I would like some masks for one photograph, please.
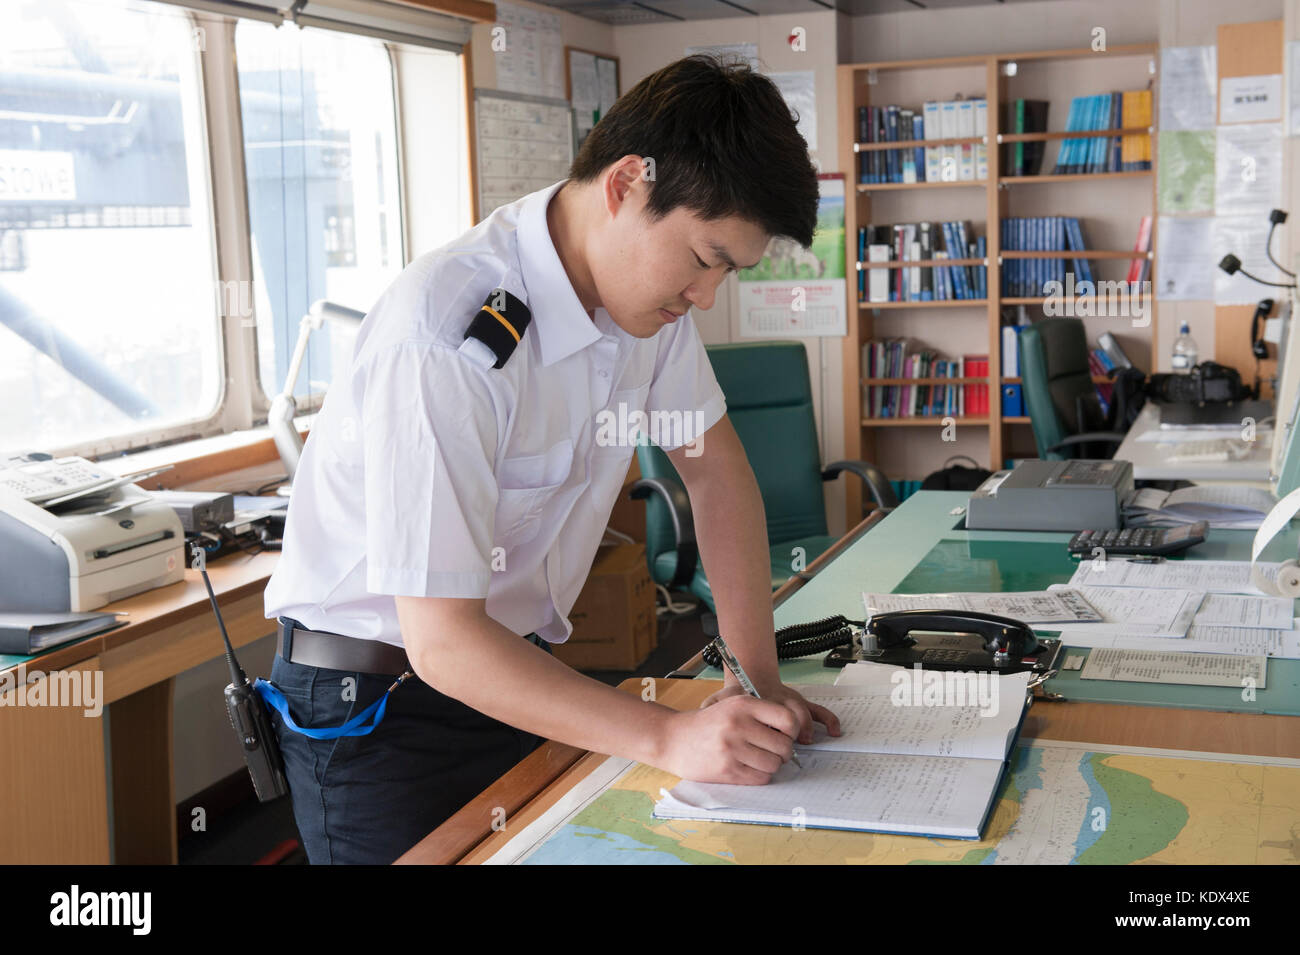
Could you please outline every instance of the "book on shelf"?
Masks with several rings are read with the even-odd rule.
[[[1085,295],[1094,287],[1091,266],[1087,258],[1034,258],[1030,259],[1011,258],[1004,260],[1002,272],[1002,294],[1009,297],[1036,297],[1045,295],[1048,282],[1066,283],[1067,262],[1073,267],[1075,288]],[[1001,239],[1003,251],[1087,251],[1082,229],[1077,217],[1042,216],[1038,217],[1008,217],[1001,220]]]
[[[1104,136],[1062,139],[1053,174],[1091,174],[1151,170],[1150,136],[1146,133],[1121,136]],[[1065,132],[1078,132],[1149,126],[1151,121],[1151,90],[1137,90],[1076,97],[1071,100]]]
[[[858,141],[865,144],[977,137],[987,135],[987,101],[983,99],[965,99],[946,102],[930,101],[917,108],[902,107],[894,104],[858,107]],[[858,180],[860,184],[918,183],[944,181],[973,181],[987,178],[987,146],[978,143],[941,146],[920,146],[860,151],[858,155]]]
[[[876,419],[959,415],[962,402],[960,392],[963,386],[919,382],[901,385],[865,384],[863,396],[863,412],[866,417]],[[867,378],[961,378],[964,372],[962,363],[941,357],[933,350],[919,345],[911,338],[872,339],[862,345],[861,366]]]
[[[968,384],[963,386],[964,398],[962,414],[975,417],[989,414],[989,386],[985,384]],[[974,378],[987,378],[989,370],[989,357],[985,355],[965,355],[962,360],[966,376]]]
[[[810,745],[798,744],[799,765],[787,761],[766,785],[707,784],[683,780],[663,795],[652,811],[656,818],[708,820],[977,839],[987,825],[1025,714],[1030,674],[951,674],[867,663],[847,667],[838,686],[808,685],[797,687],[804,697],[838,714],[842,735],[831,738],[818,723]],[[899,700],[920,701],[923,692],[946,705],[901,705]],[[982,706],[976,697],[1001,701],[995,706]],[[989,687],[975,693],[976,676]]]
[[[1043,133],[1047,131],[1048,102],[1043,100],[1017,99],[1006,104],[1006,115],[1005,128],[1014,133]],[[1046,142],[1015,142],[1003,146],[1003,159],[1004,175],[1013,176],[1037,175],[1040,171]]]
[[[966,221],[952,222],[927,222],[859,227],[858,245],[860,261],[865,265],[882,262],[914,262],[950,259],[984,259],[987,253],[986,236],[972,236]],[[908,266],[894,268],[862,268],[869,276],[859,280],[859,299],[868,303],[891,302],[919,302],[937,300],[982,300],[987,297],[987,268],[983,265],[943,266],[938,265]]]
[[[1144,216],[1140,222],[1137,238],[1134,246],[1135,258],[1131,260],[1126,279],[1131,284],[1145,282],[1149,275],[1150,261],[1147,255],[1150,249],[1152,228],[1152,216]]]

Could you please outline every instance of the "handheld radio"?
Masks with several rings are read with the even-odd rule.
[[[224,695],[229,719],[237,737],[259,802],[268,802],[288,793],[280,751],[262,700],[236,660],[206,569],[206,551],[196,543],[191,548],[193,566],[202,576],[225,645],[226,657],[231,672],[231,684],[225,688]]]

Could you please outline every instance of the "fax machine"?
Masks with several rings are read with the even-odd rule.
[[[0,611],[52,612],[92,610],[119,599],[181,580],[185,570],[183,529],[174,510],[131,482],[144,478],[141,473],[120,477],[84,459],[37,453],[0,455]]]

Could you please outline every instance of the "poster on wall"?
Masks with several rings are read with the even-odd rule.
[[[819,336],[843,336],[847,333],[845,269],[845,180],[842,173],[819,175],[820,196],[817,228],[811,245],[807,250],[787,238],[774,237],[757,267],[739,272],[740,332],[742,337],[755,338],[796,335]]]
[[[798,118],[797,125],[798,131],[808,145],[810,150],[817,151],[816,99],[815,94],[815,71],[795,71],[793,72],[777,72],[767,74],[781,93],[786,103]]]
[[[565,98],[563,46],[559,14],[499,1],[495,4],[497,25],[504,28],[505,50],[494,51],[493,61],[496,68],[496,89],[556,99]]]

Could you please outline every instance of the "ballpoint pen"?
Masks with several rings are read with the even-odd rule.
[[[747,694],[756,699],[762,699],[756,688],[750,680],[737,659],[724,642],[723,638],[719,635],[714,638],[713,645],[726,667],[730,671]],[[798,768],[802,769],[802,765],[799,761],[797,755],[792,752],[792,760]]]

